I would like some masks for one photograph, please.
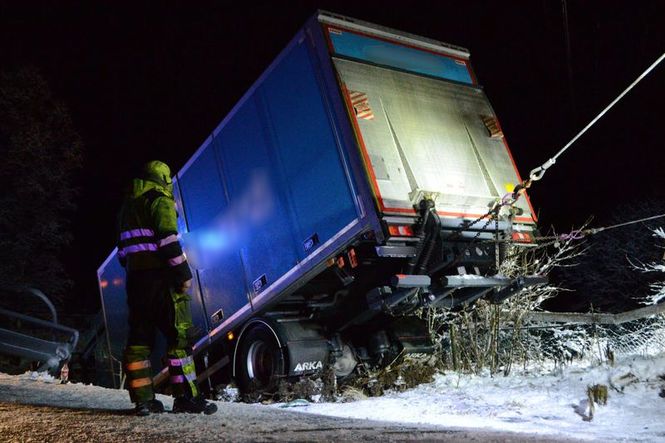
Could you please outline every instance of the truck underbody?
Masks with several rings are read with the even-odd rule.
[[[506,242],[478,242],[479,237],[503,238],[507,233],[500,231],[444,228],[431,200],[422,200],[419,215],[410,219],[386,217],[386,221],[412,222],[407,230],[412,236],[389,237],[384,244],[378,245],[373,235],[366,233],[326,262],[326,267],[302,285],[244,325],[233,346],[233,356],[229,369],[242,392],[272,390],[280,380],[314,374],[332,366],[337,377],[343,378],[351,375],[358,366],[375,369],[386,366],[400,357],[427,360],[435,349],[427,323],[421,315],[423,309],[434,308],[453,310],[466,308],[481,298],[500,303],[526,287],[546,283],[546,277],[528,276],[513,279],[497,276],[497,253],[502,254]],[[228,373],[219,380],[230,381]]]

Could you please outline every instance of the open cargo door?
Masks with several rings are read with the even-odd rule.
[[[483,91],[475,86],[466,61],[449,58],[367,37],[354,34],[352,39],[342,39],[349,32],[335,29],[333,33],[329,28],[332,50],[343,56],[332,56],[379,208],[384,213],[414,213],[413,205],[426,195],[433,197],[440,215],[454,217],[476,218],[486,213],[496,200],[512,190],[521,180],[495,115]],[[526,197],[518,201],[517,207],[522,211],[515,221],[535,223],[535,215]],[[381,59],[377,63],[376,54],[381,54]]]

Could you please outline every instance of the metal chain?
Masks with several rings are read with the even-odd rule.
[[[496,271],[498,274],[500,267],[501,262],[500,258],[499,227],[499,221],[498,212],[497,210],[497,215],[495,218],[495,261]]]
[[[454,233],[449,236],[446,240],[447,241],[459,236],[462,231],[470,228],[484,218],[488,218],[484,225],[479,230],[474,237],[470,240],[465,248],[449,263],[439,269],[436,269],[430,273],[434,273],[443,269],[451,267],[457,264],[476,242],[480,236],[490,223],[496,218],[498,224],[498,211],[501,206],[496,204],[488,213],[478,218],[468,225],[464,226]]]

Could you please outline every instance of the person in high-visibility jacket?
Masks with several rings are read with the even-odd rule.
[[[119,233],[118,256],[127,273],[126,288],[129,311],[129,332],[123,362],[131,400],[136,404],[136,414],[141,415],[164,411],[163,404],[154,396],[150,358],[157,328],[165,336],[167,343],[167,358],[171,387],[174,395],[173,412],[187,412],[211,414],[217,410],[215,404],[207,402],[200,393],[196,381],[196,369],[190,352],[188,332],[193,326],[187,292],[191,286],[192,275],[177,235],[177,215],[169,166],[159,161],[151,161],[144,166],[141,177],[133,180],[131,189],[125,199],[119,215]]]

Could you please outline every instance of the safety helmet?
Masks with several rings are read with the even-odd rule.
[[[169,166],[163,162],[155,160],[149,162],[144,165],[143,170],[143,179],[152,181],[166,187],[170,187],[172,185],[171,174]]]

